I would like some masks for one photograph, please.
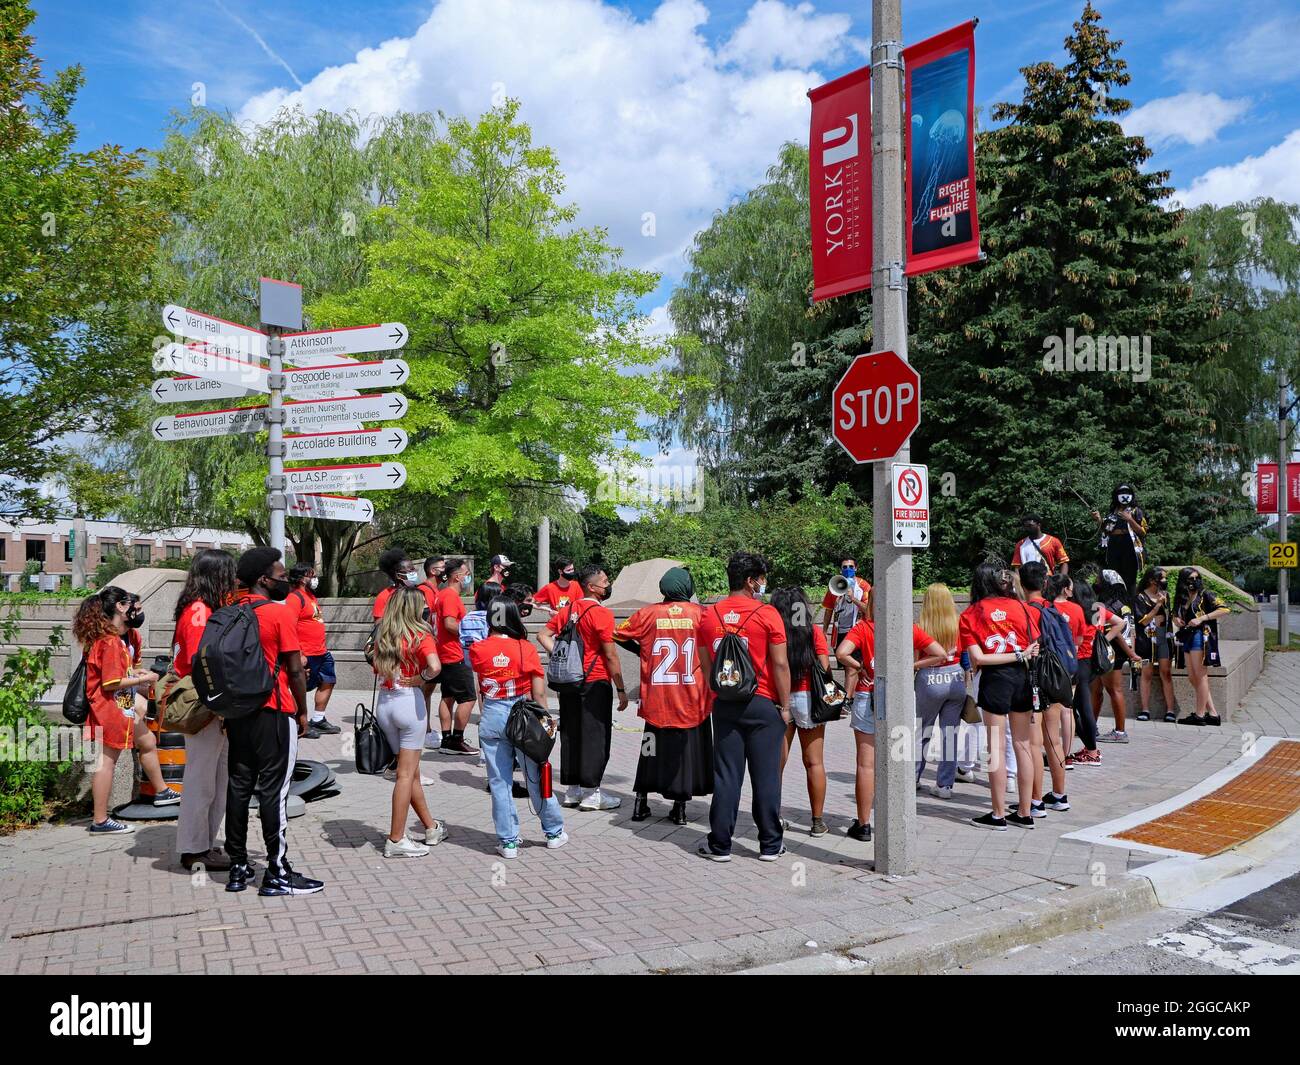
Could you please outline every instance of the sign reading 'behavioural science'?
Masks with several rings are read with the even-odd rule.
[[[288,431],[353,428],[357,421],[381,421],[401,418],[409,408],[405,397],[396,393],[385,393],[352,398],[311,401],[285,404],[285,426]],[[182,440],[257,432],[266,428],[266,406],[251,407],[163,416],[154,420],[151,430],[157,440]]]

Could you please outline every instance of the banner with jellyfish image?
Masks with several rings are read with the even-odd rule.
[[[974,261],[980,257],[975,178],[974,125],[974,21],[970,21],[904,50],[906,77],[906,200],[908,240],[906,274],[912,275]]]

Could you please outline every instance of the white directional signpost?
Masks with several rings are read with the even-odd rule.
[[[378,324],[335,329],[284,334],[284,358],[299,365],[297,358],[302,355],[331,356],[362,354],[400,349],[405,345],[409,334],[405,327],[399,323]]]
[[[930,544],[928,474],[928,466],[909,463],[891,463],[893,545],[897,547],[927,548]]]
[[[325,494],[294,494],[289,497],[288,510],[289,516],[355,522],[369,522],[374,515],[374,507],[370,500],[363,498]]]
[[[371,362],[349,362],[330,365],[306,366],[286,371],[286,395],[296,397],[306,394],[335,395],[346,390],[397,387],[403,384],[409,376],[409,368],[406,362],[399,360],[384,360]]]
[[[174,336],[191,341],[167,344],[155,354],[154,367],[182,375],[153,382],[149,392],[159,404],[267,395],[267,403],[245,407],[187,412],[155,418],[150,431],[158,441],[181,441],[266,431],[269,472],[266,481],[271,545],[284,551],[286,516],[369,523],[375,514],[372,501],[343,494],[364,489],[392,490],[406,483],[407,469],[399,462],[363,462],[334,466],[309,465],[285,469],[285,461],[398,455],[408,447],[409,435],[396,427],[364,429],[364,423],[393,421],[408,413],[408,400],[396,391],[365,394],[358,390],[399,388],[410,377],[410,366],[401,359],[356,360],[350,356],[395,351],[405,346],[410,332],[399,322],[303,332],[301,287],[293,283],[262,277],[260,286],[260,327],[256,329],[170,303],[162,309],[162,323]]]
[[[406,466],[399,462],[382,462],[327,466],[301,466],[285,470],[289,491],[300,493],[342,493],[373,489],[391,490],[401,487],[405,483],[407,476]]]
[[[297,435],[285,435],[286,460],[310,460],[314,459],[389,455],[400,454],[407,447],[409,440],[406,431],[396,428],[369,429],[312,433]]]

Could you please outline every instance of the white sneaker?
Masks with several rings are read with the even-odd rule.
[[[554,836],[547,836],[546,845],[547,849],[560,849],[570,841],[566,831],[562,830]]]
[[[930,787],[929,792],[932,796],[941,799],[951,799],[953,794],[953,788],[944,786],[944,787],[935,785]]]
[[[621,799],[614,796],[604,796],[598,788],[583,797],[578,805],[578,809],[587,812],[613,810],[621,807]]]
[[[423,843],[426,847],[433,847],[447,837],[447,830],[445,822],[435,819],[434,825],[427,829],[418,830],[408,833],[408,837],[415,840],[420,840],[422,831]]]
[[[561,801],[561,806],[570,808],[579,806],[583,799],[585,790],[578,786],[570,785],[564,797]]]
[[[519,855],[519,849],[518,842],[511,842],[507,843],[499,843],[496,849],[498,854],[503,858],[509,860],[517,859]]]
[[[425,750],[437,750],[441,748],[443,733],[439,730],[435,730],[426,734],[424,744]]]
[[[971,782],[975,780],[975,772],[974,768],[967,768],[959,767],[956,772],[956,778],[961,781],[966,782]]]
[[[395,842],[390,839],[385,839],[384,858],[410,858],[426,856],[429,852],[429,848],[410,839],[404,837],[402,840]]]
[[[383,776],[385,780],[395,783],[397,780],[397,775],[395,769],[390,769],[384,771]],[[434,786],[435,781],[422,775],[421,774],[420,781],[421,786],[426,787]]]

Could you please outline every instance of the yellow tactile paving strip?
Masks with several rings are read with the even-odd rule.
[[[1153,846],[1207,856],[1215,855],[1246,841],[1277,824],[1300,809],[1300,741],[1284,741],[1278,743],[1254,764],[1216,790],[1175,811],[1138,826],[1116,833],[1113,837]]]

